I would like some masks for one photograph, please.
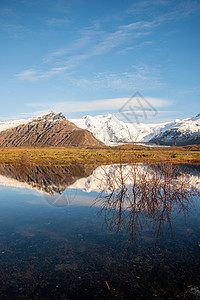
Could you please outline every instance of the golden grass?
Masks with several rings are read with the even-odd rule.
[[[116,147],[111,148],[109,147],[100,149],[76,148],[0,148],[0,164],[12,164],[20,161],[34,165],[67,165],[75,163],[93,164],[95,165],[120,163],[134,163],[132,162],[140,163],[164,162],[181,163],[193,163],[200,164],[200,147],[198,146],[176,147],[172,147],[152,148],[140,146],[128,146]]]

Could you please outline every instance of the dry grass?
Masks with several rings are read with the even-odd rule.
[[[148,163],[160,162],[183,163],[193,163],[200,164],[200,147],[191,146],[183,147],[173,147],[151,148],[142,146],[138,146],[134,146],[110,147],[100,149],[88,148],[0,148],[0,164],[16,164],[25,158],[26,164],[39,165],[67,165],[75,163],[93,164],[95,165],[119,163],[131,163],[135,162]]]

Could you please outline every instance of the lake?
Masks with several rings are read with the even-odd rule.
[[[162,168],[155,167],[119,165],[99,167],[79,165],[69,166],[38,166],[27,169],[14,166],[0,165],[0,299],[200,299],[200,199],[197,193],[200,187],[200,166],[186,165],[173,166],[164,172]],[[172,183],[170,175],[176,167],[176,172]],[[189,188],[193,189],[191,193],[186,194]],[[178,184],[181,180],[185,180],[182,185]]]

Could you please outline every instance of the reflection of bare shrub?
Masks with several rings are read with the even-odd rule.
[[[29,173],[31,165],[32,165],[31,162],[30,158],[27,153],[23,152],[22,152],[17,160],[15,161],[14,166],[16,170],[17,171],[18,171],[20,175],[27,175]]]
[[[171,222],[171,216],[172,212],[185,214],[189,209],[193,202],[194,197],[199,196],[199,191],[190,185],[189,175],[186,171],[181,173],[177,167],[167,164],[148,165],[147,166],[139,165],[126,166],[120,165],[117,172],[112,170],[106,173],[105,176],[108,186],[109,194],[106,196],[104,189],[100,194],[96,200],[101,207],[100,214],[104,216],[106,224],[110,230],[115,230],[118,232],[123,229],[130,236],[130,240],[133,241],[137,233],[139,233],[143,228],[144,224],[151,224],[154,228],[156,240],[166,224],[172,234]]]

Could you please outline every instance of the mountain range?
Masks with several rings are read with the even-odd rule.
[[[133,123],[126,123],[117,119],[114,115],[110,114],[97,116],[93,117],[89,115],[83,117],[79,119],[68,119],[61,113],[58,114],[51,112],[34,118],[12,121],[0,122],[0,146],[4,147],[33,146],[59,146],[63,147],[74,146],[84,146],[101,147],[105,145],[109,146],[133,142],[140,143],[156,143],[162,145],[179,145],[200,144],[200,114],[192,118],[188,118],[181,120],[177,119],[172,122],[167,122],[155,124]]]
[[[71,119],[71,121],[79,127],[86,129],[92,132],[95,137],[107,145],[115,145],[121,143],[130,143],[134,142],[139,143],[157,143],[161,145],[179,145],[200,144],[200,113],[195,117],[191,118],[187,118],[182,120],[177,119],[172,122],[167,122],[154,124],[134,123],[126,123],[119,120],[112,114],[102,115],[93,117],[89,115],[85,116],[80,119]]]

